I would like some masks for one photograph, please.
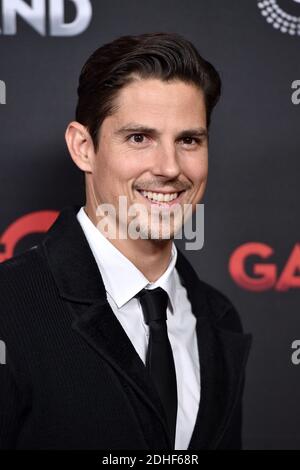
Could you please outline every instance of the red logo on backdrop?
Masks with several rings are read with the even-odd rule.
[[[238,247],[232,254],[229,260],[229,271],[233,279],[238,285],[244,289],[257,292],[272,289],[279,291],[286,291],[291,288],[300,288],[300,244],[298,243],[295,245],[281,273],[278,273],[277,265],[267,260],[275,252],[269,245],[261,243],[247,243]],[[248,275],[245,268],[246,261],[250,260],[251,255],[261,258],[261,262],[255,262],[252,267],[252,273],[258,277]],[[298,275],[296,274],[298,270]]]
[[[16,246],[21,239],[30,234],[45,232],[51,227],[58,215],[58,211],[44,210],[30,213],[23,216],[16,220],[5,230],[0,239],[0,243],[4,248],[0,253],[0,263],[12,257]]]

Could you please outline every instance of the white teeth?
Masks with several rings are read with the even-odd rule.
[[[167,193],[169,194],[158,193],[147,191],[141,191],[142,194],[149,199],[151,199],[160,202],[169,202],[177,198],[178,197],[178,193]]]

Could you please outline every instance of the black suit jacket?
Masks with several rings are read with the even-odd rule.
[[[0,448],[37,449],[171,449],[162,405],[146,368],[110,307],[100,273],[76,215],[80,207],[74,206],[63,210],[40,244],[0,265],[0,338],[6,344],[6,364],[0,365]],[[196,326],[201,368],[201,399],[195,425],[188,450],[241,448],[241,409],[245,367],[251,342],[251,335],[243,334],[238,314],[228,298],[211,286],[200,280],[182,253],[178,249],[177,270],[186,288],[197,320]]]

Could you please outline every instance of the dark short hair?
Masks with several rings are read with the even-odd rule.
[[[92,138],[95,150],[98,150],[98,132],[102,123],[107,116],[112,115],[115,109],[115,100],[120,89],[138,77],[143,79],[150,78],[158,78],[164,81],[179,79],[187,83],[195,84],[204,92],[207,118],[207,127],[209,127],[211,114],[214,107],[219,99],[221,92],[221,80],[219,74],[212,65],[202,57],[192,43],[176,33],[150,33],[134,36],[122,36],[113,41],[102,46],[93,52],[84,65],[80,73],[78,89],[78,100],[76,110],[76,120],[86,127]]]

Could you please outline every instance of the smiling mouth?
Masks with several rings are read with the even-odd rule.
[[[136,190],[141,196],[144,200],[146,200],[149,204],[164,207],[170,207],[181,202],[182,197],[185,190],[169,193],[160,193],[148,191],[140,190]]]

